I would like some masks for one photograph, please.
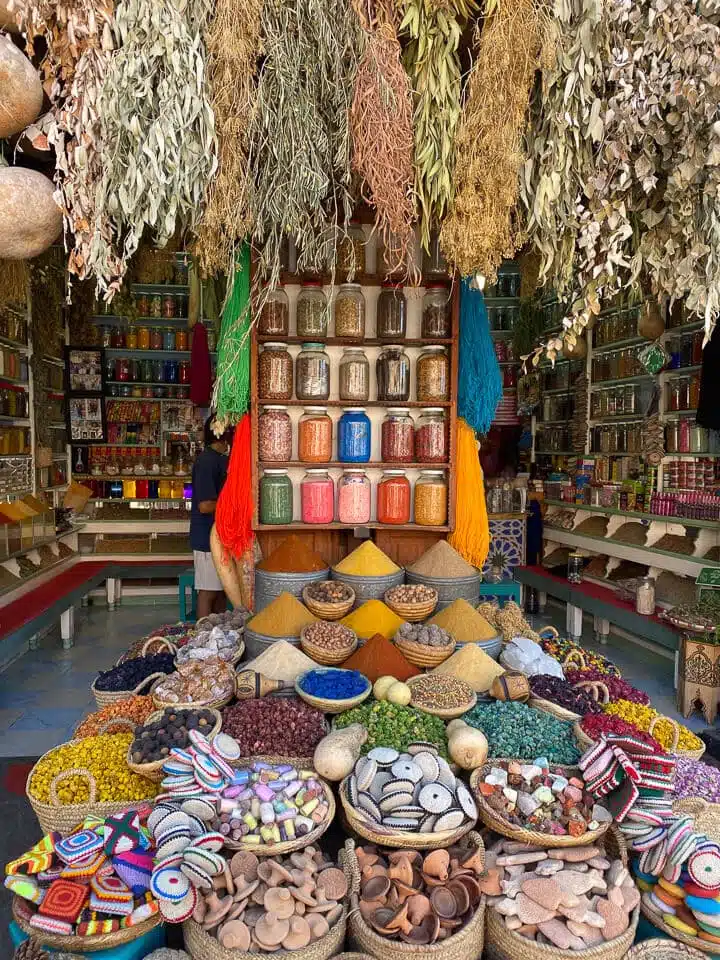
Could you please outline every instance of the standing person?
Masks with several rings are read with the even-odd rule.
[[[210,537],[218,498],[226,479],[229,444],[228,433],[217,438],[211,429],[212,415],[204,423],[204,448],[195,461],[192,472],[192,494],[190,528],[190,538],[194,562],[194,580],[197,593],[197,618],[200,619],[212,613],[222,613],[226,608],[226,598],[210,550]]]

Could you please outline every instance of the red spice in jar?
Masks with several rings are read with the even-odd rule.
[[[316,476],[312,475],[304,477],[301,483],[301,515],[303,523],[326,524],[332,522],[334,517],[334,502],[335,498],[334,481],[323,471]]]
[[[437,463],[446,462],[448,457],[448,441],[447,426],[444,419],[425,420],[422,418],[415,432],[415,455],[417,462],[430,463]]]
[[[387,474],[380,480],[377,490],[377,518],[379,523],[394,524],[404,524],[410,522],[411,501],[411,489],[407,476],[400,474]]]
[[[415,441],[415,430],[413,420],[408,416],[390,416],[382,423],[381,432],[381,458],[384,463],[410,463],[414,461]]]

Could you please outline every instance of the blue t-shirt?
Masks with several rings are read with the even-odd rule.
[[[210,533],[215,517],[214,513],[206,514],[200,513],[198,506],[201,501],[217,500],[226,478],[228,457],[208,446],[196,459],[192,472],[192,493],[190,527],[191,550],[210,552]]]

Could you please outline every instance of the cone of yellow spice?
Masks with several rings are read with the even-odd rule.
[[[458,598],[447,607],[437,613],[427,621],[428,626],[434,624],[444,629],[455,639],[458,644],[473,643],[490,640],[497,636],[497,629],[493,626],[466,600],[462,598]]]
[[[401,569],[381,550],[370,540],[366,540],[346,557],[332,568],[335,579],[343,580],[343,575],[354,577],[367,577],[374,578],[388,576],[399,573]]]
[[[309,611],[305,605],[289,592],[283,592],[253,617],[246,625],[246,629],[255,633],[275,638],[298,637],[304,627],[316,621],[316,617]]]

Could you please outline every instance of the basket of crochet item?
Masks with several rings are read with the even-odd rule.
[[[78,952],[83,956],[87,953],[109,950],[131,942],[143,936],[159,924],[162,920],[158,911],[144,921],[109,933],[85,936],[73,934],[66,935],[49,933],[30,925],[21,901],[14,896],[12,907],[13,920],[22,931],[38,943],[57,951]]]

